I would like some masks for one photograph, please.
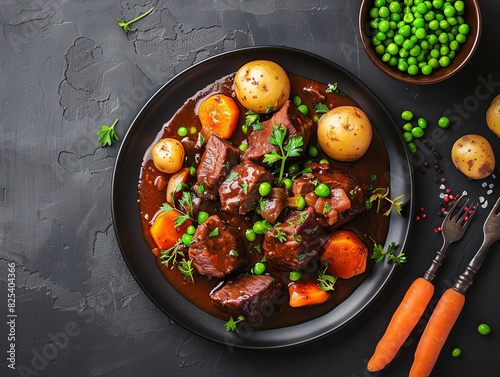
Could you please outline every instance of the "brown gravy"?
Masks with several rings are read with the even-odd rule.
[[[186,166],[197,165],[203,151],[194,148],[201,125],[197,116],[197,106],[204,98],[214,93],[232,94],[232,75],[223,78],[197,93],[184,104],[158,134],[152,145],[161,138],[170,137],[182,140],[186,151]],[[288,297],[281,303],[277,303],[266,315],[265,321],[258,325],[258,329],[278,328],[304,322],[327,313],[349,297],[352,293],[369,275],[374,263],[369,257],[366,272],[348,280],[338,279],[330,299],[325,303],[311,307],[292,308],[288,304]],[[149,229],[155,214],[166,200],[165,189],[169,176],[158,171],[152,163],[150,151],[145,152],[139,184],[139,205],[143,235],[147,244],[152,250],[157,248],[150,235]],[[212,279],[196,274],[194,283],[185,281],[184,276],[176,267],[167,267],[160,263],[160,258],[156,258],[158,267],[168,282],[189,301],[206,312],[227,321],[230,315],[212,304],[208,294],[221,282],[217,279]],[[375,187],[389,187],[387,173],[389,169],[389,160],[383,143],[374,126],[373,138],[369,149],[363,157],[354,163],[340,163],[329,159],[332,166],[346,172],[353,172],[363,188],[372,184],[369,177],[373,174],[380,175]],[[353,230],[365,241],[371,250],[372,240],[376,240],[378,244],[384,244],[388,228],[389,218],[373,209],[360,214],[353,220],[341,227]],[[245,216],[233,217],[221,212],[217,203],[203,201],[201,209],[211,214],[217,213],[221,218],[237,228],[241,232],[249,250],[249,261],[244,270],[248,272],[254,264],[262,259],[262,254],[258,253],[244,236],[245,230],[252,226],[250,218]],[[301,97],[310,110],[309,116],[315,116],[313,103],[308,102],[303,90],[310,85],[318,85],[324,94],[327,85],[297,75],[289,74],[291,85],[291,98],[296,95]],[[330,108],[343,105],[357,105],[349,96],[336,93],[328,93],[324,103]],[[284,288],[289,284],[288,275],[268,268],[267,272],[283,282]],[[197,132],[183,137],[178,136],[177,129],[182,126],[189,128],[196,127]],[[231,140],[237,147],[246,136],[239,127]],[[246,109],[241,108],[240,125],[244,122]],[[321,152],[317,160],[328,157]],[[309,273],[317,274],[312,267]],[[316,143],[314,131],[312,143]],[[309,272],[305,269],[303,276]]]

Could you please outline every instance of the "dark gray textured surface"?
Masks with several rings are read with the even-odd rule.
[[[110,124],[118,117],[117,132],[122,138],[134,117],[151,95],[174,75],[209,56],[242,47],[258,45],[283,45],[303,49],[330,59],[360,78],[379,96],[396,120],[405,108],[431,120],[445,114],[451,117],[455,126],[442,134],[427,133],[445,157],[440,161],[449,187],[458,193],[466,189],[473,198],[485,197],[491,204],[500,193],[498,167],[493,178],[472,183],[455,171],[448,156],[453,140],[467,133],[479,133],[489,138],[500,160],[500,141],[487,128],[483,117],[490,102],[500,91],[500,69],[493,55],[500,42],[497,29],[500,10],[493,0],[481,2],[484,26],[482,41],[472,61],[450,81],[422,88],[395,82],[379,73],[365,55],[358,35],[359,0],[337,2],[315,1],[98,1],[0,0],[0,115],[0,184],[2,191],[0,205],[0,314],[2,318],[0,372],[1,376],[275,376],[406,376],[416,343],[428,316],[428,311],[398,357],[385,372],[369,374],[365,364],[394,309],[412,280],[423,272],[442,238],[431,231],[441,222],[436,214],[441,188],[432,179],[436,174],[431,168],[419,173],[423,159],[433,161],[433,156],[416,155],[414,159],[418,208],[424,207],[428,219],[415,222],[408,253],[409,262],[400,268],[380,298],[348,327],[317,342],[288,350],[263,352],[230,349],[191,334],[168,319],[143,293],[125,265],[116,240],[110,213],[110,193],[112,174],[120,142],[107,149],[99,146],[95,134],[102,124]],[[438,361],[433,376],[475,375],[487,377],[500,375],[500,296],[500,245],[496,243],[467,295],[465,307]],[[462,271],[481,240],[479,219],[459,245],[452,247],[436,283],[437,295],[452,284],[455,274]],[[16,263],[16,372],[8,368],[7,264]],[[130,19],[154,6],[153,13],[138,22],[127,35],[116,23],[116,18]],[[494,331],[486,338],[477,334],[476,325],[482,322],[489,323]],[[456,360],[449,355],[454,346],[462,348],[463,355]]]

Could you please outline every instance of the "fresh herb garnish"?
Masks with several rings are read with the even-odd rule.
[[[218,227],[214,228],[209,234],[209,237],[216,237],[220,235],[220,232]]]
[[[179,241],[172,247],[166,250],[162,250],[160,255],[161,263],[169,267],[170,262],[172,262],[172,264],[178,264],[177,258],[180,257],[184,257],[184,254],[182,250],[179,250],[179,246],[181,245],[181,241],[179,238]]]
[[[320,102],[315,104],[314,103],[315,112],[318,113],[327,113],[330,109],[324,104]]]
[[[244,317],[240,315],[240,317],[239,315],[235,321],[232,316],[226,323],[225,325],[226,331],[234,331],[239,332],[237,325],[238,323],[244,321]]]
[[[119,139],[117,134],[114,128],[118,121],[118,119],[116,119],[111,126],[106,125],[102,125],[101,129],[97,132],[97,136],[99,136],[98,140],[100,144],[104,147],[107,145],[111,146],[114,140],[118,141]]]
[[[371,202],[377,201],[377,211],[378,213],[381,207],[384,200],[390,203],[390,208],[382,215],[388,216],[391,212],[393,207],[397,213],[401,216],[401,209],[403,202],[399,201],[404,197],[404,194],[399,195],[392,199],[389,196],[389,188],[378,188],[372,191],[372,195],[369,197],[369,201]]]
[[[345,96],[345,94],[339,88],[337,83],[333,83],[335,84],[328,84],[326,90],[327,93],[335,93],[339,94],[343,96]]]
[[[282,243],[286,241],[287,237],[286,233],[284,233],[281,229],[277,228],[275,228],[276,233],[272,234],[275,238],[277,238],[280,243]]]
[[[278,181],[278,186],[280,186],[283,180],[284,169],[286,160],[290,157],[298,157],[302,151],[303,141],[302,136],[296,136],[288,139],[287,143],[285,145],[285,140],[287,132],[286,126],[281,125],[274,125],[272,134],[269,140],[269,143],[279,147],[279,153],[274,150],[270,153],[265,154],[263,161],[269,164],[273,164],[279,161],[281,162]]]
[[[384,250],[383,246],[374,242],[373,252],[371,258],[378,262],[382,261],[386,256],[388,260],[400,265],[407,261],[406,255],[404,253],[400,253],[397,255],[393,254],[397,248],[396,242],[391,242],[387,248],[387,250]]]
[[[326,272],[328,268],[328,262],[324,262],[323,264],[323,268],[319,268],[318,271],[318,275],[317,279],[319,286],[319,288],[323,291],[333,291],[337,279],[333,276],[326,273]]]
[[[191,259],[185,260],[187,259],[182,259],[177,265],[178,268],[180,272],[184,275],[185,275],[185,279],[191,279],[191,282],[194,283],[194,279],[193,275],[194,269],[192,265],[193,260]]]
[[[123,28],[123,29],[125,32],[129,32],[130,30],[130,25],[135,22],[147,16],[153,9],[152,7],[150,10],[129,21],[127,22],[121,19],[117,19],[118,25]]]
[[[260,117],[259,114],[253,111],[250,110],[246,112],[246,116],[244,126],[246,130],[248,127],[252,126],[254,131],[257,131],[262,129],[262,125],[260,121]]]

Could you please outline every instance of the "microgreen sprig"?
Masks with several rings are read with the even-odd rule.
[[[100,144],[104,147],[108,145],[111,146],[114,140],[118,141],[119,139],[117,134],[114,128],[118,121],[118,119],[116,119],[111,126],[106,125],[102,125],[101,129],[97,132],[98,140]]]
[[[127,22],[121,19],[117,19],[118,25],[123,28],[123,29],[125,32],[129,32],[130,30],[130,25],[135,22],[147,16],[153,9],[152,7],[150,10],[129,21]]]
[[[318,275],[317,279],[319,286],[319,288],[323,291],[333,291],[337,279],[333,276],[326,273],[326,272],[328,268],[328,262],[324,262],[323,267],[318,269]]]
[[[397,213],[401,216],[401,210],[403,202],[399,201],[404,197],[404,194],[399,195],[392,199],[389,196],[389,188],[377,188],[372,191],[372,194],[369,199],[369,202],[372,203],[377,200],[377,212],[381,209],[383,200],[390,202],[390,208],[382,215],[388,216],[391,212],[393,207]]]

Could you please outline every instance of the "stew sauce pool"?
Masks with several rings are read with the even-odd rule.
[[[338,279],[329,300],[325,303],[310,307],[291,308],[288,304],[288,294],[285,289],[290,282],[287,272],[273,270],[272,266],[266,264],[266,272],[282,283],[285,293],[283,299],[276,303],[264,316],[263,321],[251,325],[258,329],[277,328],[301,323],[322,315],[330,311],[351,295],[354,290],[368,277],[375,263],[368,257],[367,267],[365,273],[346,280]],[[161,138],[174,138],[182,141],[186,154],[184,167],[197,166],[204,150],[196,147],[201,126],[197,113],[197,108],[201,102],[211,94],[220,93],[232,96],[233,75],[231,75],[221,79],[204,89],[188,100],[164,126],[151,145]],[[170,176],[159,171],[153,165],[150,148],[145,153],[140,177],[138,202],[144,239],[152,252],[158,254],[158,249],[150,234],[151,222],[161,205],[166,202],[166,187]],[[379,175],[375,186],[384,188],[389,187],[388,179],[389,161],[382,141],[374,126],[372,139],[369,149],[363,157],[353,163],[342,163],[331,160],[320,149],[320,154],[314,160],[328,159],[331,166],[347,173],[353,173],[362,187],[366,188],[374,183],[369,178],[374,174]],[[214,305],[209,296],[210,292],[221,283],[221,279],[210,278],[194,273],[194,284],[189,280],[172,264],[168,267],[162,264],[159,257],[156,257],[158,267],[168,282],[190,302],[206,312],[227,321],[232,315]],[[340,228],[353,230],[368,246],[370,256],[374,241],[384,245],[390,218],[378,212],[373,208],[359,214]],[[217,215],[224,221],[239,231],[248,251],[248,262],[238,273],[251,273],[252,265],[262,260],[263,252],[258,252],[254,247],[263,236],[257,236],[257,241],[251,242],[245,238],[245,231],[252,227],[252,215],[232,216],[222,212],[218,201],[211,202],[203,200],[200,210]],[[310,111],[308,116],[312,118],[316,114],[307,88],[318,87],[326,96],[325,104],[330,108],[346,105],[358,106],[349,96],[342,93],[326,93],[326,85],[301,76],[289,74],[291,89],[291,98],[298,95]],[[237,147],[247,137],[240,128],[245,119],[245,109],[240,107],[240,124],[231,139],[232,144]],[[190,131],[194,126],[197,131],[182,137],[177,134],[178,127],[185,127]],[[301,276],[316,274],[317,265],[303,271]],[[316,146],[316,134],[314,130],[311,144]],[[190,185],[197,180],[194,176]],[[145,259],[153,256],[145,254]],[[266,119],[261,115],[261,122]]]

